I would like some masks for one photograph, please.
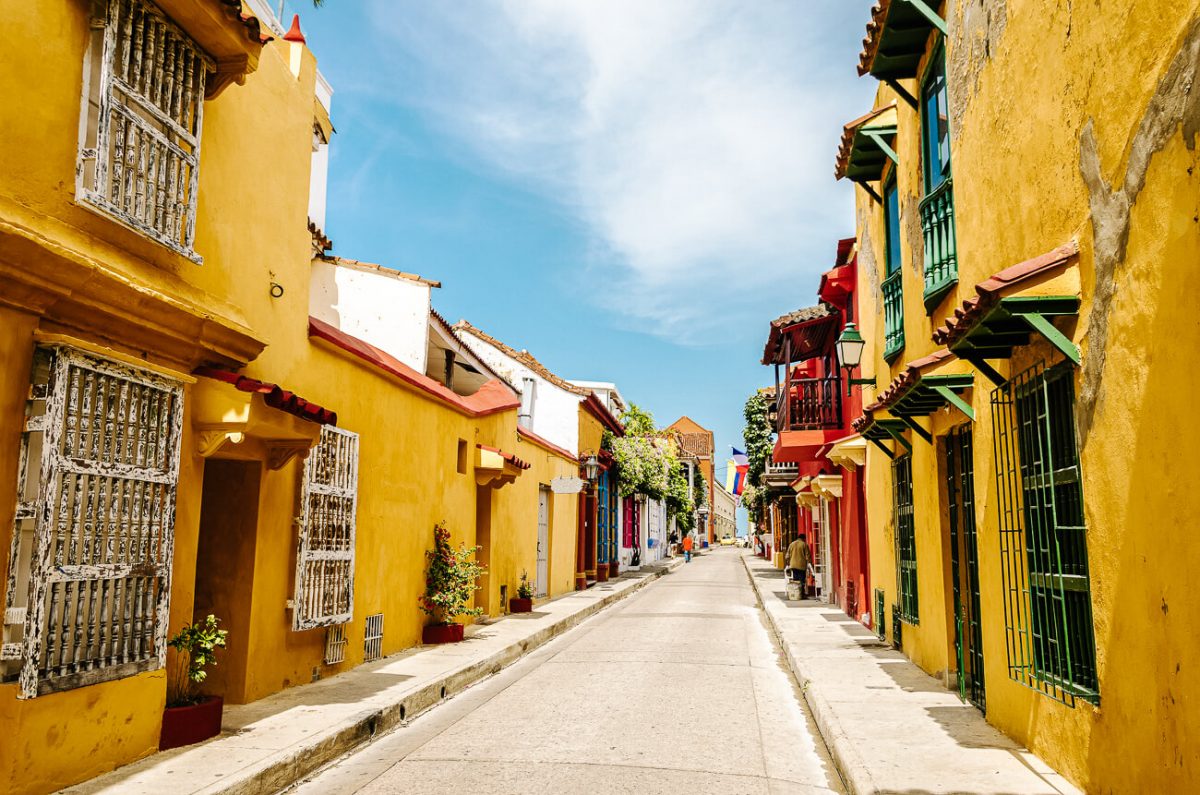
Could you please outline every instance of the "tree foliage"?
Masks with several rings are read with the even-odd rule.
[[[772,436],[773,432],[768,416],[769,403],[765,394],[756,391],[747,400],[744,407],[745,424],[743,434],[749,465],[747,484],[742,496],[742,504],[750,513],[751,522],[756,524],[761,520],[765,494],[762,479],[773,448]]]

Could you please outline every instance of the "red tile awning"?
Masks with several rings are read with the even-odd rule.
[[[337,425],[337,415],[334,411],[327,409],[275,384],[248,377],[231,371],[210,367],[200,367],[195,370],[193,374],[226,383],[243,392],[261,394],[266,405],[320,425]]]
[[[945,324],[934,331],[932,337],[936,343],[952,348],[961,340],[998,304],[1005,293],[1010,292],[1021,283],[1047,274],[1051,271],[1067,263],[1078,254],[1078,244],[1073,241],[1045,254],[1007,268],[976,285],[977,295],[965,301],[947,320]]]
[[[497,454],[508,463],[522,470],[526,470],[530,468],[531,464],[521,459],[514,454],[507,453],[498,448],[481,444],[477,444],[477,448]]]

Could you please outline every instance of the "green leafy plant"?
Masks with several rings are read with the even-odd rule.
[[[457,616],[479,616],[483,609],[466,607],[478,587],[477,578],[485,573],[487,567],[470,558],[482,548],[478,546],[468,548],[462,543],[456,551],[450,544],[450,534],[442,522],[434,527],[435,549],[425,551],[428,563],[425,594],[417,601],[421,610],[432,618],[434,624],[449,625]]]
[[[527,571],[523,570],[520,578],[520,582],[517,588],[517,597],[521,599],[532,599],[534,595],[534,590],[533,586],[529,581]]]
[[[200,699],[197,690],[207,677],[206,666],[216,664],[215,649],[226,647],[228,631],[219,629],[219,619],[210,614],[204,621],[184,625],[177,634],[168,641],[168,645],[177,651],[176,669],[169,685],[167,706],[174,707],[196,704]]]
[[[763,391],[757,391],[748,398],[744,407],[745,424],[743,434],[749,466],[747,477],[747,486],[742,496],[742,504],[749,511],[752,524],[759,524],[763,517],[765,490],[761,488],[763,476],[773,448],[773,429],[768,417],[768,397]]]

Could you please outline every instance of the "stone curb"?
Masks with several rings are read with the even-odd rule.
[[[765,616],[793,675],[799,684],[801,691],[849,795],[869,795],[880,791],[867,772],[866,762],[840,727],[834,715],[834,709],[817,688],[811,687],[812,682],[794,656],[773,613],[765,604],[753,571],[747,559],[748,555],[742,554],[741,559],[760,608]]]
[[[419,715],[444,699],[497,672],[609,606],[633,594],[683,564],[682,558],[675,558],[629,587],[611,594],[503,649],[405,695],[402,699],[385,707],[368,710],[319,736],[313,737],[301,747],[290,748],[236,780],[226,780],[204,791],[208,795],[269,795],[292,785],[339,757],[369,743],[386,732]]]

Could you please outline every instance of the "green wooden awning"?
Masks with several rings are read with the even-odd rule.
[[[1003,298],[982,312],[966,312],[954,325],[953,340],[948,347],[957,356],[973,363],[993,381],[999,384],[1004,380],[991,368],[981,363],[986,359],[1010,359],[1014,348],[1030,344],[1032,334],[1040,334],[1066,357],[1078,365],[1081,360],[1079,348],[1053,324],[1052,318],[1078,315],[1080,299],[1074,296],[1013,296]]]
[[[842,140],[838,155],[836,174],[839,179],[847,178],[860,183],[881,180],[887,161],[898,163],[898,156],[895,151],[895,139],[898,127],[897,112],[894,103],[848,124],[844,128]]]
[[[858,67],[859,75],[870,74],[883,82],[916,77],[920,62],[926,50],[930,34],[936,29],[945,34],[945,23],[934,10],[939,0],[881,0],[870,24]]]
[[[890,440],[897,442],[911,453],[912,446],[902,434],[911,427],[904,421],[900,419],[882,418],[875,418],[871,416],[868,420],[859,430],[860,434],[875,445],[891,458],[895,458],[895,453],[882,442]]]

